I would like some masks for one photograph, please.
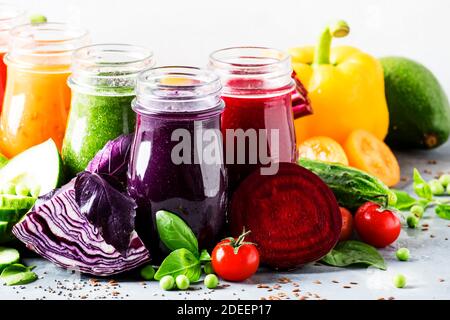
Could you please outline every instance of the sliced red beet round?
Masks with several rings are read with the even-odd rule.
[[[330,189],[320,178],[310,171],[293,163],[280,163],[278,173],[274,175],[262,175],[258,169],[245,179],[233,195],[230,213],[230,228],[233,236],[237,236],[242,233],[243,228],[251,231],[246,240],[257,244],[263,263],[273,268],[286,270],[296,268],[304,264],[318,260],[329,252],[337,242],[340,234],[342,222],[339,207],[334,195]]]

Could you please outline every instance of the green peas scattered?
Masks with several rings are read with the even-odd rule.
[[[419,219],[414,214],[410,214],[407,218],[407,220],[406,221],[409,228],[417,228],[417,227],[419,224]]]
[[[21,183],[20,183],[15,186],[15,194],[24,196],[28,196],[30,193],[30,189],[25,184]]]
[[[146,265],[148,266],[143,267],[140,272],[141,277],[146,280],[153,280],[155,273],[155,269],[150,265]]]
[[[406,285],[406,278],[405,276],[401,274],[398,274],[394,276],[393,281],[395,287],[400,288],[404,288]]]
[[[439,195],[443,195],[445,191],[444,187],[439,180],[435,179],[431,180],[428,183],[430,187],[432,194],[437,196]]]
[[[168,291],[173,289],[175,284],[175,281],[173,277],[169,275],[167,275],[162,278],[161,279],[159,283],[161,289]]]
[[[403,261],[408,261],[410,257],[410,253],[409,249],[405,248],[401,248],[396,251],[396,256],[398,260]]]
[[[214,274],[209,274],[205,276],[204,282],[205,286],[209,289],[213,289],[216,288],[219,282],[218,277]]]
[[[214,272],[214,268],[213,270],[212,264],[211,262],[207,262],[204,266],[204,270],[205,274],[213,274]]]
[[[185,290],[189,288],[190,284],[190,282],[187,276],[183,275],[178,275],[176,278],[176,284],[177,288],[181,290]]]
[[[439,182],[443,185],[441,186],[448,187],[450,184],[450,174],[446,174],[442,175],[439,179]]]
[[[415,205],[410,208],[410,212],[420,219],[421,218],[423,217],[424,211],[424,207],[419,205]]]

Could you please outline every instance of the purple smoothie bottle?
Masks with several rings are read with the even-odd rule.
[[[227,179],[223,161],[222,136],[220,132],[220,120],[224,105],[220,97],[222,88],[218,77],[210,71],[189,67],[162,67],[150,69],[140,74],[137,81],[136,98],[133,103],[133,109],[137,115],[135,132],[128,175],[128,191],[138,204],[136,222],[137,230],[153,257],[153,262],[159,262],[169,252],[159,238],[155,223],[155,215],[158,210],[166,210],[177,214],[191,227],[198,239],[200,249],[211,249],[220,238],[226,219],[227,193]]]

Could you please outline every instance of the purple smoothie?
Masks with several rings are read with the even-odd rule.
[[[152,99],[139,101],[139,93],[133,108],[137,114],[135,134],[132,150],[128,176],[128,192],[136,200],[138,207],[136,221],[137,232],[150,251],[155,262],[160,262],[168,251],[159,239],[155,224],[155,215],[158,210],[166,210],[177,214],[191,227],[198,239],[200,248],[211,249],[217,241],[221,239],[226,216],[227,194],[227,179],[223,163],[209,163],[205,161],[198,161],[194,164],[194,132],[200,129],[205,130],[211,129],[220,130],[220,118],[223,107],[223,101],[216,104],[198,106],[198,102],[193,101],[189,108],[189,101],[185,102],[182,106],[170,103],[172,96],[187,95],[176,91],[164,96],[168,101],[165,105],[158,102],[152,102]],[[184,129],[191,137],[191,163],[176,164],[172,159],[172,150],[180,141],[172,141],[172,133],[177,129]]]

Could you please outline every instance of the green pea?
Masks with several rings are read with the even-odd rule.
[[[161,279],[159,283],[161,289],[168,291],[173,289],[175,284],[175,281],[173,277],[169,275],[167,275],[162,278]]]
[[[433,195],[443,195],[445,191],[444,187],[440,182],[439,180],[435,179],[431,180],[428,183],[430,187],[431,191]]]
[[[208,289],[212,289],[216,288],[219,282],[218,277],[214,274],[207,274],[204,280],[204,284]]]
[[[394,276],[393,281],[395,287],[400,288],[404,288],[406,285],[406,278],[405,276],[401,274],[398,274]]]
[[[16,188],[14,184],[10,183],[6,183],[6,184],[2,186],[1,191],[2,194],[16,195]]]
[[[34,14],[32,15],[31,15],[29,19],[30,19],[30,23],[33,24],[45,23],[47,22],[47,18],[44,16],[40,14]]]
[[[155,269],[150,265],[146,265],[148,266],[143,267],[140,272],[141,277],[146,280],[153,280],[155,273]]]
[[[421,218],[423,217],[424,211],[424,207],[419,205],[415,205],[410,208],[410,212],[420,219]]]
[[[189,288],[190,284],[190,282],[187,276],[183,275],[178,275],[176,278],[176,284],[177,288],[181,290],[185,290]]]
[[[30,190],[29,187],[22,183],[18,183],[15,187],[15,192],[17,195],[28,196],[30,194]]]
[[[214,268],[213,270],[212,264],[211,262],[207,262],[204,266],[204,270],[205,274],[213,274],[214,272]]]
[[[446,174],[442,175],[439,179],[439,182],[443,185],[441,186],[448,187],[450,184],[450,174]]]
[[[410,214],[407,218],[407,224],[409,228],[417,228],[417,227],[419,224],[419,220],[414,214]]]
[[[410,257],[410,253],[409,249],[405,248],[401,248],[396,251],[396,256],[398,260],[403,261],[408,261]]]

